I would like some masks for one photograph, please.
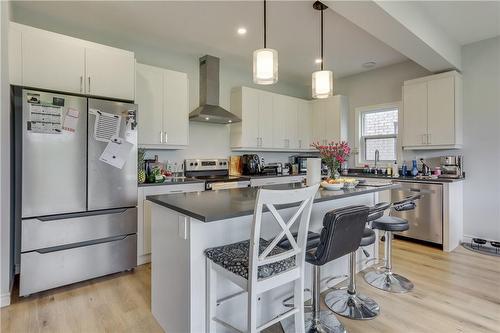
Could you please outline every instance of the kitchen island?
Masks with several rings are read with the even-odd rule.
[[[154,316],[166,332],[205,332],[205,249],[249,239],[256,197],[258,188],[241,188],[237,189],[151,196],[147,198],[152,204],[152,311]],[[386,185],[382,186],[359,186],[355,189],[335,191],[319,190],[314,201],[311,217],[310,230],[316,232],[321,230],[324,213],[336,208],[359,204],[370,206],[378,202],[378,193],[397,187],[399,185]],[[218,314],[240,329],[244,329],[246,322],[246,297],[223,298],[239,293],[240,289],[220,276],[217,280],[217,294],[220,300],[217,310]],[[259,305],[263,316],[262,320],[273,318],[287,309],[282,304],[282,300],[291,295],[292,285],[287,285],[262,295]],[[322,270],[322,289],[326,289],[326,280],[332,276],[347,274],[348,264],[346,256],[324,266]],[[263,214],[261,237],[269,239],[281,230],[268,211]],[[285,220],[290,217],[297,209],[292,205],[276,207]],[[298,183],[265,187],[271,189],[294,189],[304,185]],[[371,256],[378,256],[378,240],[375,244],[366,248]],[[365,258],[359,249],[358,262],[358,270],[364,269],[363,262]],[[310,287],[310,267],[306,266],[306,286]],[[224,332],[222,325],[219,330]]]

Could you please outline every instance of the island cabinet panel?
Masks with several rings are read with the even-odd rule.
[[[204,183],[190,183],[192,184],[166,185],[158,185],[142,186],[138,188],[138,221],[137,234],[138,238],[137,251],[137,265],[146,263],[150,261],[151,247],[151,202],[147,200],[147,196],[152,195],[183,193],[205,191]]]
[[[463,146],[462,130],[462,77],[458,72],[452,71],[403,82],[403,148],[415,150],[420,149],[457,149]]]
[[[28,87],[119,99],[129,101],[134,100],[135,90],[135,57],[133,52],[127,51],[59,34],[11,22],[10,29],[9,47],[13,49],[9,62],[9,67],[15,72],[10,77],[11,84],[22,85]]]
[[[188,81],[187,74],[137,63],[136,83],[137,87],[136,102],[139,107],[138,120],[138,141],[139,145],[146,148],[165,149],[178,149],[187,147],[189,140],[189,126]]]

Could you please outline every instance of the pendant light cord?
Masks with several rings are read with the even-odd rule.
[[[320,67],[322,72],[323,71],[324,57],[324,51],[323,53],[324,48],[323,43],[324,43],[323,26],[323,12],[324,10],[322,8],[321,13],[321,52],[321,62]]]
[[[267,5],[266,0],[264,0],[264,23],[263,21],[264,29],[264,47],[265,49],[267,45],[266,34],[266,23],[267,19],[266,10]]]

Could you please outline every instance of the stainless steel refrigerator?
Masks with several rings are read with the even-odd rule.
[[[137,138],[136,121],[137,105],[120,102],[25,89],[12,86],[14,122],[14,178],[16,246],[18,263],[20,267],[20,296],[96,277],[130,269],[136,266],[137,250]],[[122,161],[116,164],[108,161],[115,158]]]

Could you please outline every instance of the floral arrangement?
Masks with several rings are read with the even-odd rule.
[[[315,148],[319,151],[321,159],[325,163],[328,168],[330,172],[331,177],[338,178],[340,175],[338,171],[343,163],[346,162],[350,155],[351,149],[347,142],[343,141],[337,143],[333,142],[327,143],[326,145],[322,145],[318,142],[311,143],[311,147]]]

